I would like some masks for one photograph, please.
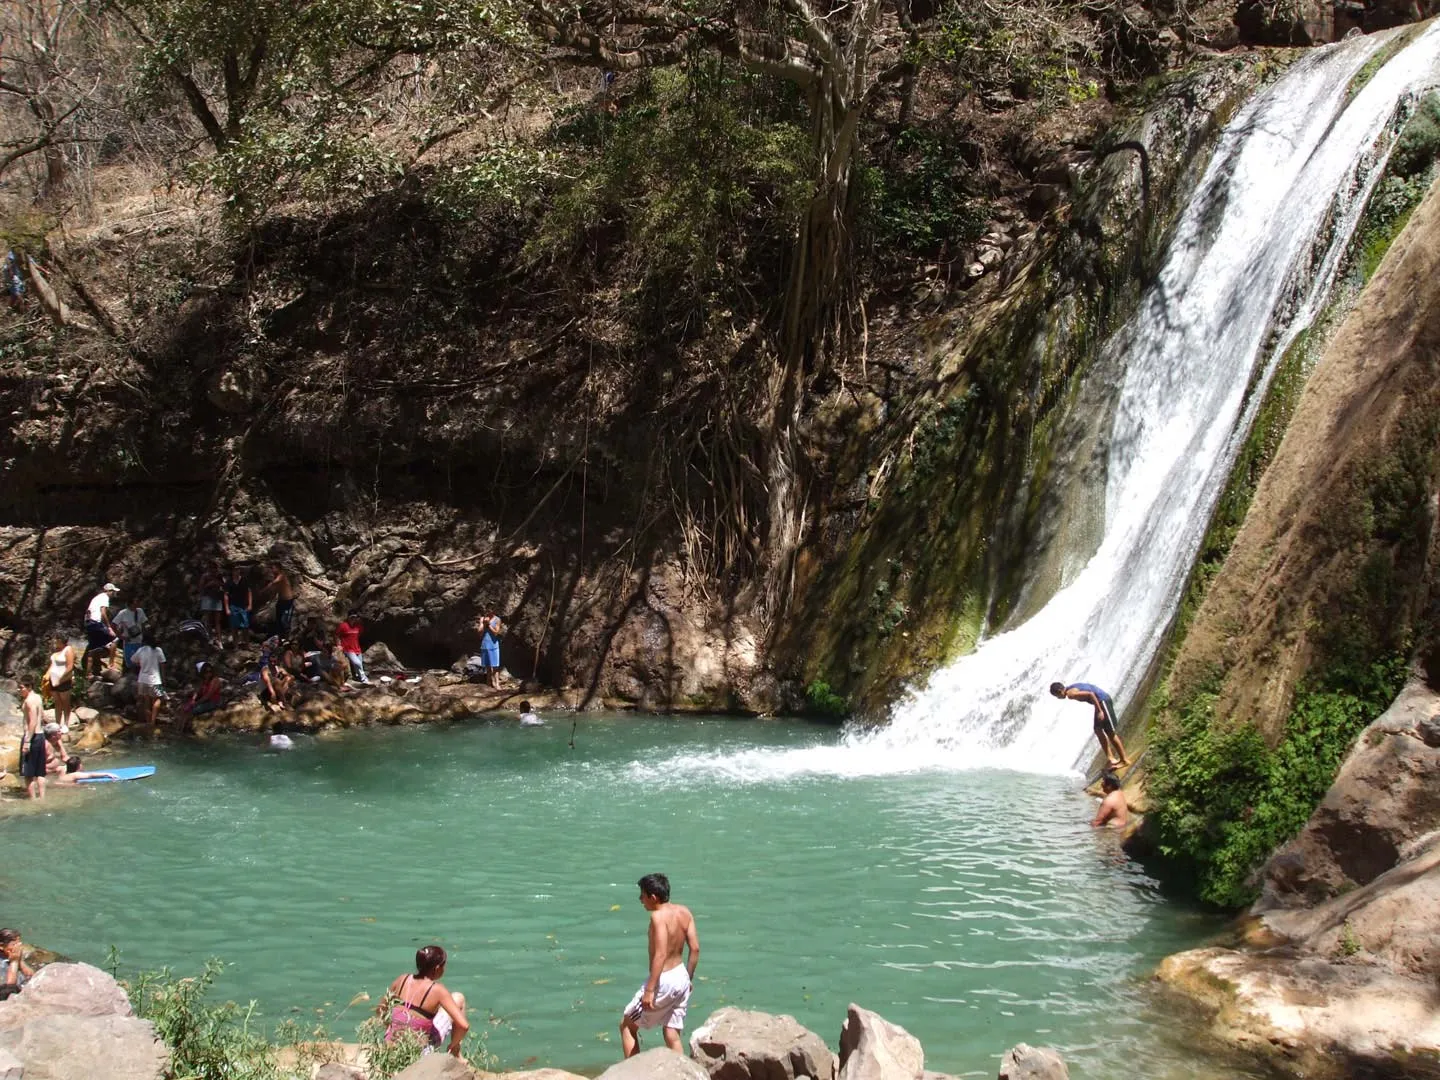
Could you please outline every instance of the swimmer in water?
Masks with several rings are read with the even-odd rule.
[[[1127,800],[1119,779],[1114,772],[1107,770],[1100,777],[1102,800],[1092,823],[1092,827],[1112,826],[1116,828],[1123,828],[1127,826],[1129,813]]]

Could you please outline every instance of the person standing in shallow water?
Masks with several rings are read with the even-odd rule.
[[[43,800],[46,774],[46,743],[42,728],[43,704],[41,696],[34,690],[34,681],[29,675],[23,675],[18,679],[24,723],[21,743],[20,766],[21,776],[25,780],[28,797]]]
[[[679,1053],[684,1053],[681,1037],[700,951],[698,934],[692,913],[688,908],[670,901],[670,884],[665,874],[648,874],[639,880],[640,902],[650,914],[648,941],[650,975],[622,1014],[620,1030],[624,1058],[632,1057],[640,1051],[639,1028],[662,1027],[666,1046]],[[682,964],[682,954],[687,948],[688,960]]]
[[[1107,770],[1101,776],[1102,801],[1092,822],[1092,827],[1111,825],[1118,828],[1125,828],[1128,824],[1128,803],[1119,779],[1114,772]]]
[[[1091,684],[1086,683],[1064,684],[1057,681],[1050,686],[1050,693],[1057,698],[1078,701],[1091,705],[1094,711],[1094,732],[1102,751],[1106,756],[1108,765],[1111,769],[1128,765],[1129,761],[1117,731],[1116,718],[1113,701],[1108,693]]]

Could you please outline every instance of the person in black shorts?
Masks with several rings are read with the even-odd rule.
[[[1107,692],[1091,684],[1085,683],[1065,684],[1056,681],[1050,685],[1050,693],[1057,698],[1079,701],[1091,705],[1094,711],[1094,732],[1102,751],[1106,756],[1108,765],[1111,769],[1128,765],[1129,761],[1116,728],[1116,717],[1113,700]]]

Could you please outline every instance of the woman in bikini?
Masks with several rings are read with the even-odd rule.
[[[449,1040],[448,1052],[459,1058],[461,1044],[470,1027],[465,1016],[465,1000],[462,994],[452,994],[438,981],[444,974],[447,959],[445,951],[439,945],[428,945],[416,952],[416,973],[399,976],[390,985],[378,1011],[382,1015],[387,1006],[391,1009],[385,1041],[390,1042],[406,1031],[415,1032],[427,1045],[427,1052]]]
[[[47,673],[56,721],[64,731],[68,731],[70,723],[75,661],[75,651],[64,633],[56,632],[51,639],[56,651],[50,655],[50,666]]]

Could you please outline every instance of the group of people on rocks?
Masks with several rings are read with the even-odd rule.
[[[197,581],[198,618],[181,621],[176,631],[197,634],[213,652],[263,639],[254,669],[245,673],[243,683],[252,684],[261,702],[272,712],[282,712],[297,703],[300,683],[321,684],[343,692],[353,684],[368,685],[362,638],[366,626],[360,612],[352,610],[331,628],[315,617],[296,630],[296,592],[288,572],[278,563],[265,564],[257,584],[251,571],[241,564],[223,568],[218,560],[207,562]],[[21,750],[21,773],[33,798],[42,798],[45,778],[65,775],[64,764],[69,756],[47,748],[47,732],[62,740],[73,723],[77,676],[98,679],[107,668],[135,677],[136,719],[154,733],[166,701],[166,655],[139,595],[123,595],[116,584],[109,580],[86,603],[83,624],[86,646],[79,656],[67,633],[56,631],[50,640],[49,664],[39,679],[22,680],[22,697],[28,702],[33,693],[36,707],[26,710],[27,724]],[[223,706],[225,685],[215,663],[208,660],[197,664],[198,683],[178,708],[179,730],[188,731],[194,719]],[[499,689],[500,641],[506,629],[500,617],[487,608],[480,621],[482,674]],[[39,719],[47,697],[54,712],[54,722],[42,726]],[[257,613],[273,601],[273,615],[263,622]]]

